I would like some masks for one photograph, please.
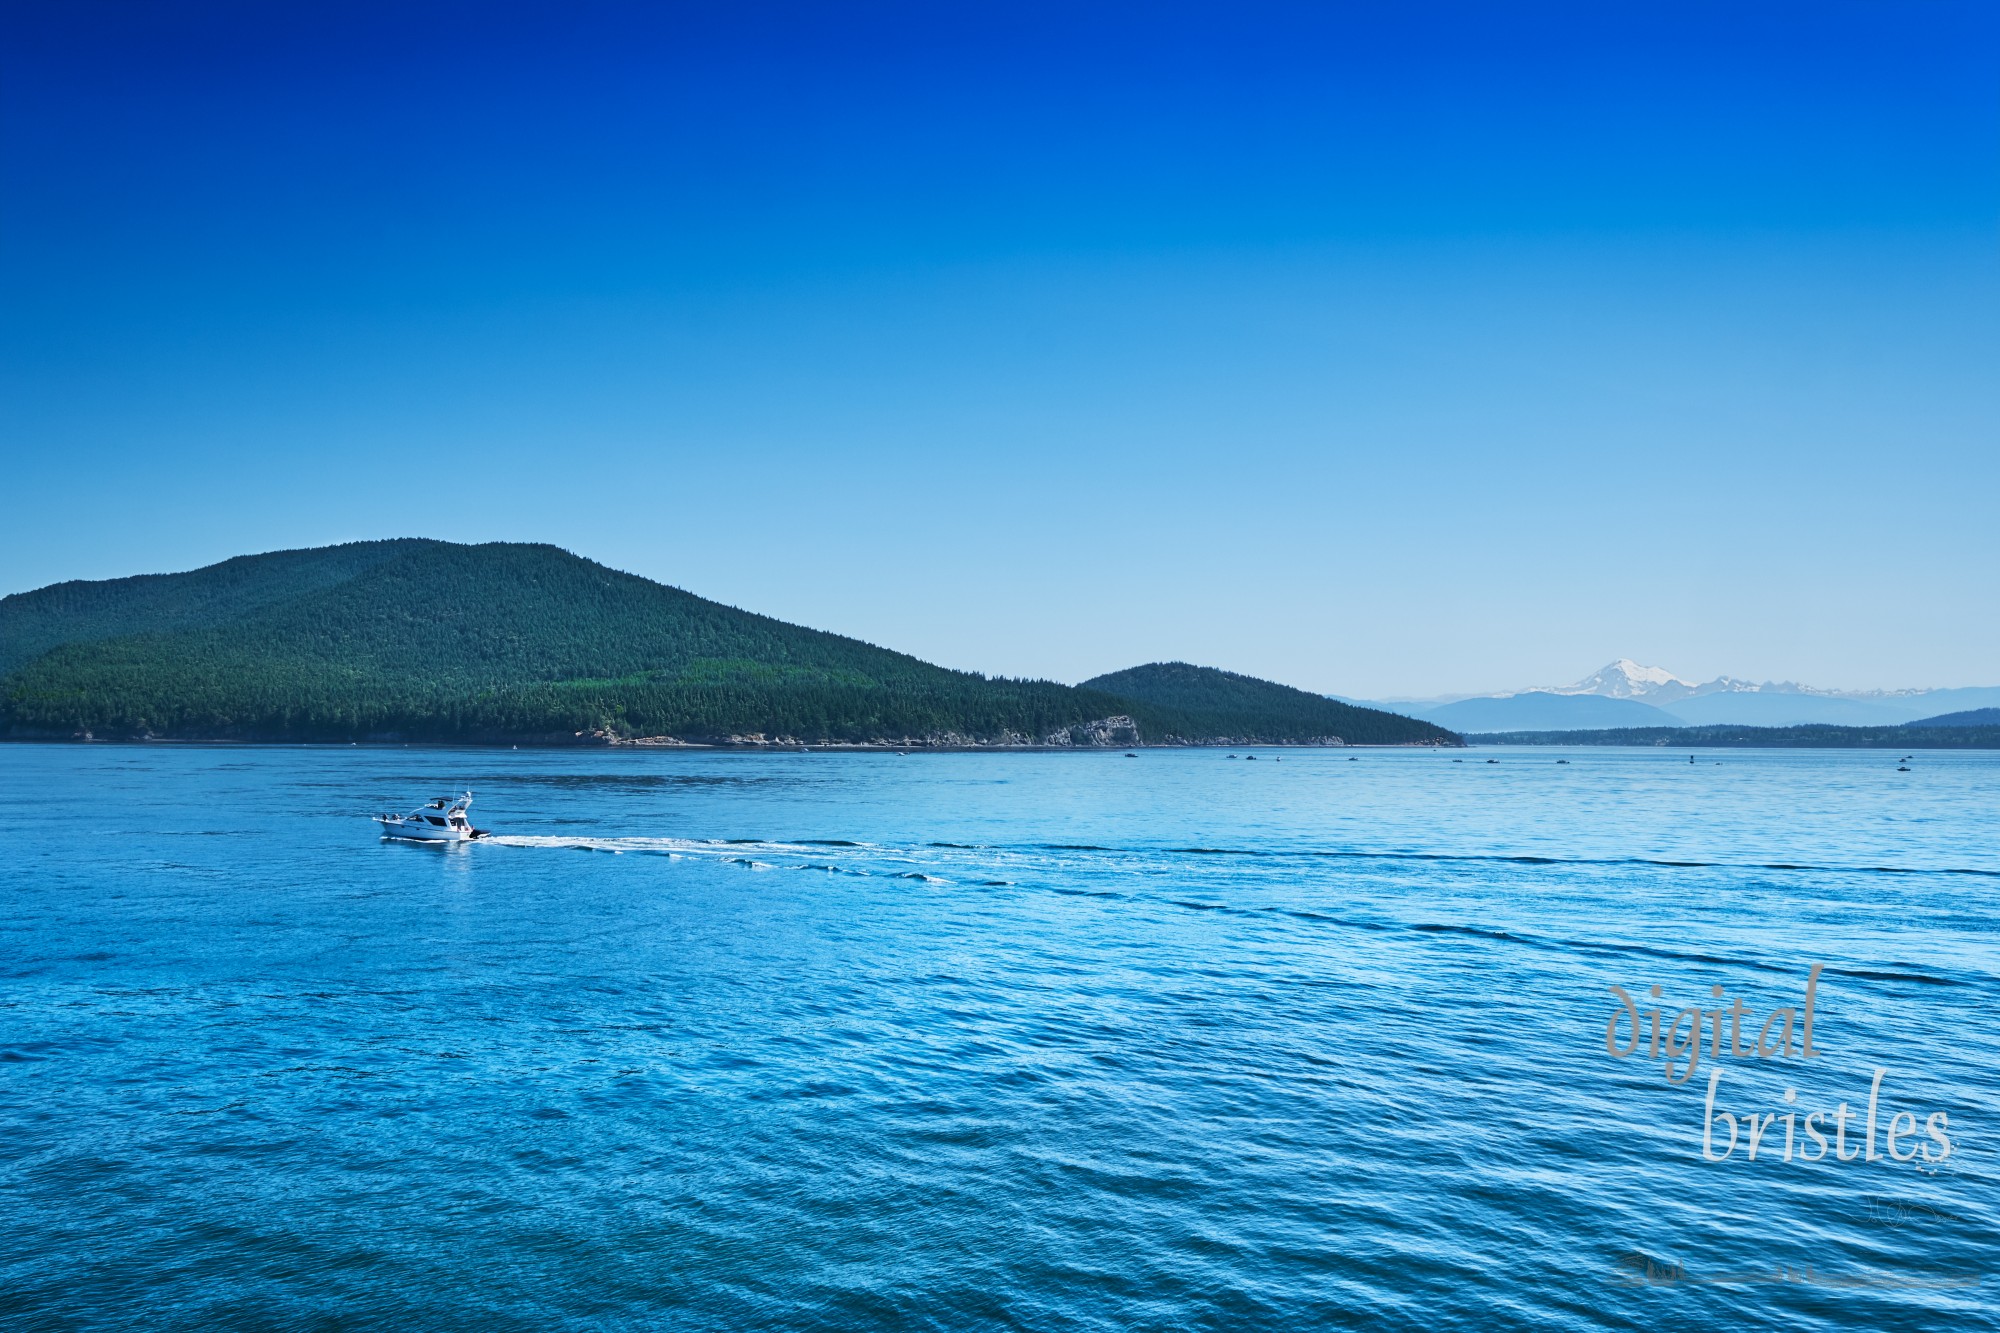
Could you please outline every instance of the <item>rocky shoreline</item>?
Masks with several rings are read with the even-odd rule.
[[[682,748],[817,749],[943,749],[966,750],[1015,749],[1131,748],[1142,744],[1138,726],[1130,716],[1117,715],[1053,731],[1040,738],[1009,730],[990,740],[951,731],[920,736],[878,737],[863,741],[808,741],[796,736],[749,733],[696,741],[670,736],[623,737],[604,729],[575,733],[579,742],[623,746]]]
[[[863,741],[809,741],[793,735],[754,733],[690,740],[673,736],[625,737],[604,729],[575,733],[578,744],[647,748],[848,751],[996,751],[1256,747],[1316,748],[1347,747],[1349,743],[1337,735],[1299,739],[1271,739],[1249,736],[1186,737],[1172,736],[1156,741],[1145,741],[1131,716],[1117,715],[1057,730],[1039,738],[1011,731],[989,739],[948,732],[920,736],[878,737]],[[1414,742],[1391,748],[1432,745],[1428,742]]]
[[[1246,735],[1199,737],[1167,736],[1158,740],[1143,740],[1138,724],[1129,715],[1115,715],[1055,730],[1039,737],[1009,730],[989,739],[950,731],[924,735],[882,736],[850,741],[808,740],[789,734],[748,733],[714,737],[628,736],[604,727],[565,734],[445,739],[409,738],[399,733],[377,733],[358,739],[255,736],[164,737],[146,733],[98,736],[92,732],[5,734],[0,739],[33,742],[196,744],[383,745],[429,744],[479,747],[697,749],[702,750],[904,752],[1078,751],[1183,748],[1346,748],[1350,744],[1339,735],[1285,739]],[[1433,748],[1445,742],[1415,741],[1368,748]]]
[[[691,740],[669,736],[625,737],[581,732],[569,737],[437,738],[406,739],[395,735],[373,735],[361,740],[244,736],[222,737],[170,737],[154,735],[98,735],[88,732],[69,734],[0,734],[0,744],[67,744],[201,746],[369,747],[408,746],[480,749],[590,749],[603,748],[767,752],[879,752],[1080,753],[1201,748],[1364,748],[1373,749],[1454,748],[1443,742],[1349,743],[1337,737],[1305,739],[1268,739],[1253,737],[1170,738],[1162,741],[1138,741],[1122,744],[1083,744],[1021,740],[982,740],[949,734],[919,737],[883,737],[860,741],[804,741],[794,737],[753,735]]]

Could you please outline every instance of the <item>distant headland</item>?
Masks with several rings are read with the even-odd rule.
[[[691,746],[1060,749],[1185,745],[1457,745],[1461,737],[1438,725],[1211,668],[1171,662],[1131,668],[1073,686],[949,670],[891,650],[733,608],[542,545],[399,539],[242,556],[190,572],[54,585],[0,599],[0,738]]]

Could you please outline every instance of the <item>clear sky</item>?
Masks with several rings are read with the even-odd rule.
[[[0,588],[193,567],[242,552],[400,535],[544,541],[729,602],[972,669],[1073,680],[1155,658],[1186,658],[1354,696],[1418,695],[1564,682],[1622,655],[1677,670],[1853,687],[2000,684],[2000,7],[1986,2],[1032,6],[982,5],[19,3],[0,10]]]

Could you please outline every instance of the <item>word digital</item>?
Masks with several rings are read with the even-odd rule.
[[[1715,1006],[1681,1008],[1664,1023],[1662,1005],[1642,1008],[1627,991],[1615,984],[1609,987],[1619,1002],[1606,1021],[1604,1044],[1608,1055],[1621,1060],[1634,1056],[1644,1041],[1647,1060],[1662,1059],[1665,1078],[1675,1085],[1687,1083],[1702,1060],[1705,1037],[1709,1059],[1809,1059],[1824,1053],[1813,1042],[1814,1011],[1823,963],[1811,966],[1801,1005],[1775,1008],[1760,1021],[1739,995],[1728,1005],[1722,984],[1709,989]],[[1877,1127],[1885,1068],[1874,1068],[1860,1146],[1849,1149],[1849,1125],[1855,1118],[1848,1102],[1839,1102],[1835,1111],[1810,1111],[1800,1120],[1796,1110],[1797,1088],[1784,1089],[1784,1111],[1736,1113],[1715,1108],[1724,1068],[1716,1062],[1709,1075],[1702,1134],[1702,1158],[1713,1163],[1729,1159],[1743,1140],[1747,1161],[1772,1156],[1771,1132],[1775,1124],[1783,1128],[1782,1161],[1817,1162],[1829,1154],[1828,1127],[1832,1132],[1831,1151],[1837,1161],[1879,1160]],[[1947,1115],[1941,1111],[1929,1114],[1920,1140],[1915,1112],[1900,1109],[1888,1117],[1878,1141],[1892,1161],[1940,1163],[1953,1152]],[[1717,1152],[1717,1124],[1726,1127],[1727,1140]],[[1656,1002],[1664,996],[1661,985],[1653,984],[1648,992]]]

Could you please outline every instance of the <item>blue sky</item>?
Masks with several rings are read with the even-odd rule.
[[[0,50],[0,589],[194,566],[247,551],[398,535],[545,541],[730,602],[978,670],[1073,679],[1155,658],[1182,657],[1357,696],[1553,684],[1625,655],[1678,670],[1858,687],[2000,683],[2000,522],[2000,8],[1974,3],[1299,6],[1295,7],[72,4],[7,7]]]

